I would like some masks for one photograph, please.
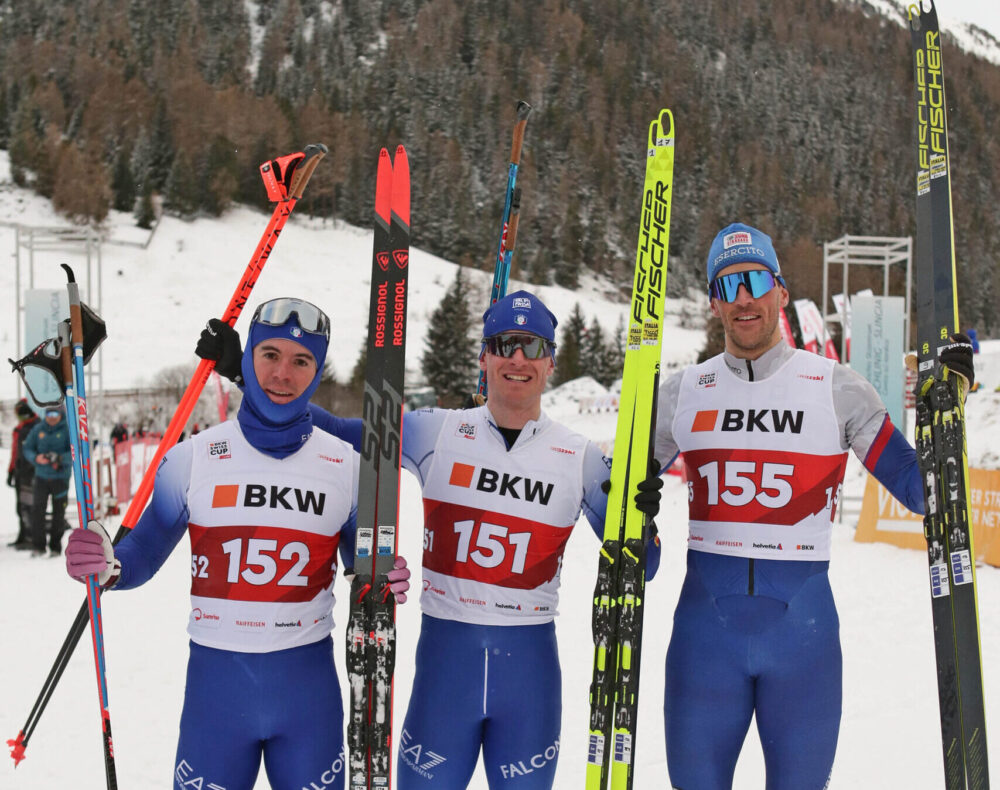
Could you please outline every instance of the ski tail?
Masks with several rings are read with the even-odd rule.
[[[986,790],[989,786],[979,620],[975,573],[975,552],[968,506],[969,487],[964,414],[964,380],[939,365],[938,351],[959,330],[954,236],[942,50],[936,10],[932,2],[928,11],[917,5],[910,6],[909,15],[916,96],[916,128],[917,150],[916,187],[917,238],[915,248],[918,378],[916,394],[916,448],[925,494],[924,532],[928,548],[945,781],[947,790]]]
[[[625,360],[603,542],[600,555],[592,621],[595,647],[594,671],[591,687],[591,712],[586,787],[590,790],[602,790],[609,785],[613,788],[632,788],[633,779],[644,597],[645,555],[649,529],[646,516],[633,506],[638,484],[650,473],[655,426],[655,412],[662,339],[674,154],[674,128],[672,112],[664,109],[650,125],[638,247],[626,340]]]

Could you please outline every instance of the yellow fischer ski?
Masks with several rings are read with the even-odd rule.
[[[648,476],[652,455],[662,338],[674,156],[674,127],[672,113],[665,108],[649,126],[647,159],[633,290],[627,332],[624,368],[603,543],[601,547],[592,619],[595,653],[590,698],[591,705],[586,790],[605,790],[609,786],[614,790],[632,787],[645,579],[645,552],[649,524],[634,503],[638,483]]]

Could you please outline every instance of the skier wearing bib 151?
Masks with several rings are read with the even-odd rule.
[[[672,786],[686,790],[730,789],[743,740],[755,713],[765,758],[768,790],[817,790],[827,785],[836,749],[841,711],[842,667],[838,619],[828,579],[832,525],[849,448],[899,501],[918,514],[923,511],[923,493],[915,452],[892,423],[876,391],[860,374],[832,361],[783,343],[777,321],[789,295],[769,236],[739,222],[719,231],[706,262],[712,313],[721,320],[725,334],[725,352],[667,378],[659,392],[656,457],[664,460],[682,452],[690,492],[687,574],[676,610],[666,661],[665,720],[668,768]],[[973,381],[971,345],[958,334],[955,343],[941,353],[942,363]]]
[[[484,313],[480,366],[486,373],[489,398],[485,405],[467,410],[426,409],[405,414],[403,425],[403,464],[419,478],[424,502],[423,611],[413,688],[400,738],[397,765],[398,787],[456,790],[467,787],[482,751],[489,788],[549,789],[553,786],[561,726],[561,674],[554,628],[563,552],[581,509],[598,536],[603,535],[609,462],[594,443],[545,416],[540,399],[554,368],[556,318],[536,296],[520,290],[499,300]],[[655,476],[641,483],[636,505],[652,516],[658,510],[661,481]],[[659,561],[658,543],[648,553],[647,577],[653,576]]]
[[[133,530],[114,548],[98,521],[72,533],[67,551],[67,571],[76,580],[98,572],[102,585],[120,589],[135,588],[153,577],[186,531],[190,535],[192,551],[190,655],[173,782],[175,787],[223,787],[229,790],[251,790],[263,759],[271,788],[296,790],[305,786],[344,787],[343,709],[330,638],[337,549],[353,558],[359,457],[350,444],[313,425],[307,403],[319,384],[329,342],[330,322],[323,312],[304,300],[285,298],[262,303],[252,318],[246,350],[238,359],[245,394],[237,417],[198,434],[168,451],[157,472],[152,501]],[[398,601],[404,602],[409,572],[398,559],[399,567],[389,575]]]

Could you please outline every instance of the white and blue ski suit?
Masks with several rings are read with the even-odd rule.
[[[849,449],[907,508],[922,513],[923,499],[915,452],[895,427],[871,384],[847,367],[780,343],[752,362],[724,353],[670,377],[659,391],[656,458],[669,459],[682,452],[690,494],[687,573],[677,606],[667,655],[664,710],[668,767],[672,786],[681,790],[720,790],[731,788],[736,763],[752,717],[756,715],[767,771],[766,790],[818,790],[828,783],[836,748],[841,712],[842,666],[838,618],[828,578],[831,532]]]

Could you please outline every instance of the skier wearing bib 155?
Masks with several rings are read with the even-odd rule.
[[[237,418],[203,431],[168,451],[158,469],[152,499],[136,526],[114,549],[98,521],[72,533],[67,551],[67,571],[76,580],[97,572],[103,585],[128,590],[150,580],[186,532],[190,535],[192,554],[190,656],[173,783],[175,787],[223,787],[229,790],[251,790],[262,758],[271,788],[297,790],[303,787],[344,787],[343,709],[330,638],[337,551],[353,557],[359,458],[350,444],[314,426],[307,402],[318,387],[328,347],[331,323],[322,311],[304,300],[285,298],[262,303],[254,314],[239,365],[245,393]],[[390,575],[398,602],[404,601],[409,573],[403,564]]]
[[[403,464],[419,478],[424,502],[423,612],[413,689],[400,735],[397,765],[398,787],[456,790],[467,787],[482,751],[489,788],[551,789],[560,745],[561,675],[554,629],[563,552],[581,509],[599,537],[603,534],[607,495],[600,488],[609,478],[609,462],[593,443],[545,416],[540,399],[554,368],[556,318],[536,296],[520,290],[497,301],[485,312],[480,366],[486,373],[489,398],[485,405],[467,410],[426,409],[406,414],[403,421]],[[659,478],[641,482],[636,505],[652,516],[659,507]],[[649,550],[647,576],[652,576],[659,562],[658,544]]]
[[[672,786],[686,790],[731,789],[735,767],[751,718],[755,715],[765,758],[768,790],[819,790],[827,785],[836,749],[841,711],[842,667],[838,619],[828,578],[832,524],[850,449],[904,506],[922,513],[923,493],[915,452],[892,423],[876,391],[860,374],[831,360],[791,347],[782,341],[777,321],[789,295],[769,236],[739,222],[720,231],[712,245],[706,266],[713,314],[721,320],[725,334],[725,352],[665,380],[659,393],[656,458],[669,459],[682,452],[690,492],[687,573],[676,611],[666,662],[665,721],[668,768]],[[973,380],[971,346],[958,335],[955,343],[941,354],[943,364]]]

